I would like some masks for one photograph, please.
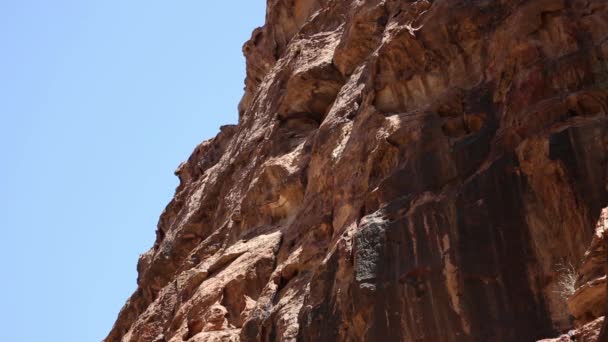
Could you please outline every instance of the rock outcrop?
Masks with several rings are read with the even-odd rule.
[[[579,268],[565,268],[562,277],[562,294],[567,300],[568,308],[576,328],[556,339],[542,340],[548,342],[570,341],[585,342],[608,341],[607,330],[600,340],[602,325],[606,326],[604,317],[607,312],[608,298],[608,286],[606,280],[608,264],[608,208],[604,208],[596,227],[596,232]]]
[[[597,340],[605,311],[605,249],[594,227],[608,201],[608,2],[591,0],[268,0],[266,24],[255,30],[243,49],[247,59],[247,76],[238,125],[222,127],[218,136],[199,145],[176,172],[180,180],[175,196],[160,217],[155,245],[138,260],[138,288],[121,311],[106,341],[196,342],[214,341],[532,341],[565,333]],[[579,273],[575,293],[564,296],[562,266],[573,264]]]
[[[607,295],[606,267],[608,263],[608,223],[608,208],[602,212],[602,213],[596,229],[596,233],[589,249],[585,254],[582,264],[578,271],[578,276],[575,286],[575,291],[568,299],[568,303],[569,311],[575,319],[577,324],[585,324],[602,316],[606,313],[605,309],[608,302]]]

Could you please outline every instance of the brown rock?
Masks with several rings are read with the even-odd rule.
[[[579,276],[575,285],[576,289],[568,300],[568,305],[569,311],[576,320],[579,325],[585,324],[606,314],[606,303],[608,302],[607,291],[606,270],[608,250],[606,248],[608,241],[608,208],[603,210],[597,225],[595,234],[592,241],[589,249],[585,254],[582,264],[578,271]]]
[[[604,317],[600,317],[593,321],[586,324],[582,326],[577,330],[573,330],[557,338],[553,339],[545,339],[537,341],[539,342],[568,342],[572,341],[581,342],[590,342],[605,341],[604,339],[600,339],[599,333],[601,328],[604,323]]]
[[[176,172],[181,181],[174,198],[160,217],[155,245],[139,259],[138,288],[122,310],[106,341],[533,341],[578,328],[572,333],[592,341],[599,333],[605,291],[600,270],[608,264],[594,229],[602,209],[608,205],[608,2],[588,0],[358,0],[269,0],[266,24],[256,30],[243,48],[247,59],[247,76],[238,125],[223,127],[217,137],[201,144]],[[562,296],[561,265],[579,265],[578,289],[568,300]]]

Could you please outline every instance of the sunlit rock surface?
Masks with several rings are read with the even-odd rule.
[[[247,76],[238,125],[222,127],[218,136],[199,145],[176,172],[181,181],[174,197],[160,217],[155,245],[139,259],[138,288],[122,310],[106,341],[386,341],[533,341],[569,333],[598,341],[606,306],[606,242],[595,233],[601,210],[608,205],[608,2],[592,0],[450,0],[420,1],[358,0],[269,0],[265,27],[256,29],[243,49],[247,59]],[[575,265],[574,293],[563,292],[563,265]]]

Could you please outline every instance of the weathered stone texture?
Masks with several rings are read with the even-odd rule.
[[[532,341],[572,331],[581,340],[596,341],[606,308],[606,242],[594,228],[608,199],[608,2],[591,0],[268,0],[266,24],[255,30],[243,49],[247,59],[247,75],[238,126],[224,126],[218,136],[201,144],[177,171],[181,185],[160,218],[155,246],[140,258],[138,288],[121,312],[106,341],[430,341]],[[564,297],[560,287],[561,265],[576,265],[579,274],[575,293]]]

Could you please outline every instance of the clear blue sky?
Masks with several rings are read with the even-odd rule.
[[[263,23],[265,1],[147,0],[0,0],[0,242],[0,340],[15,342],[49,341],[66,342],[100,341],[107,334],[124,302],[136,287],[136,264],[138,255],[151,247],[159,214],[171,198],[177,182],[173,172],[199,142],[215,135],[220,125],[237,122],[237,104],[242,94],[244,69],[241,47],[253,28]]]

